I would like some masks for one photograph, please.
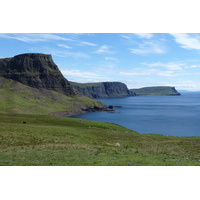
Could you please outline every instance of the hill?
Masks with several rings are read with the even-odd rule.
[[[130,89],[130,91],[135,93],[137,95],[180,95],[180,93],[176,91],[175,87],[165,86],[158,86],[154,87],[145,87],[138,89]]]
[[[11,58],[0,59],[0,112],[5,113],[25,113],[44,114],[48,114],[53,112],[56,115],[71,115],[84,112],[89,111],[99,110],[105,108],[104,104],[100,102],[86,97],[77,91],[73,89],[69,82],[62,74],[55,63],[53,61],[51,55],[41,54],[22,54]]]
[[[80,83],[70,82],[73,88],[77,90],[86,96],[92,98],[100,98],[115,97],[119,97],[134,96],[135,94],[129,91],[129,90],[125,84],[120,82],[107,82],[89,83]]]

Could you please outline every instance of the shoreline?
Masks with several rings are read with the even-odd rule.
[[[47,115],[51,116],[66,117],[70,117],[85,113],[90,112],[98,112],[103,111],[107,108],[106,107],[100,108],[102,107],[90,107],[86,108],[83,108],[75,110],[63,111],[54,112]]]

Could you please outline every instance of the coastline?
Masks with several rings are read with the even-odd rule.
[[[67,111],[62,111],[54,112],[47,115],[51,116],[66,117],[70,117],[74,116],[88,112],[95,112],[104,111],[106,109],[106,105],[105,107],[91,107],[76,109],[71,110]]]

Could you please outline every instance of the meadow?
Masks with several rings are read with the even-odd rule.
[[[3,166],[200,166],[200,137],[178,137],[153,134],[142,134],[125,128],[116,124],[64,117],[59,117],[43,115],[17,114],[0,114],[0,165]]]

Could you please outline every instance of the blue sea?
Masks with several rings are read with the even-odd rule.
[[[115,112],[105,112],[107,111],[86,113],[79,115],[73,117],[75,118],[80,118],[90,120],[108,122],[116,123],[125,127],[141,133],[147,133],[160,134],[174,136],[200,136],[200,92],[184,92],[179,96],[139,96],[120,98],[102,98],[96,99],[108,105],[121,106],[123,108],[114,108]]]

